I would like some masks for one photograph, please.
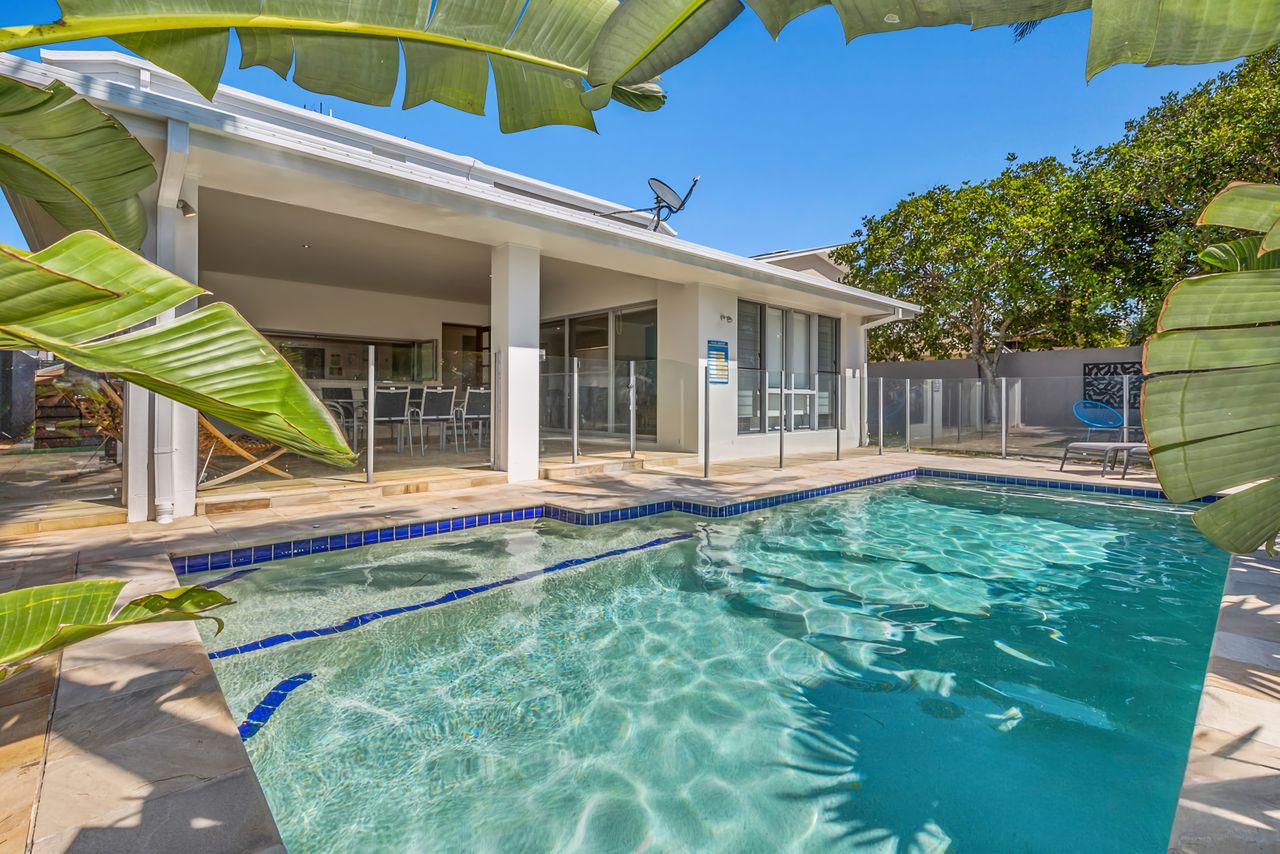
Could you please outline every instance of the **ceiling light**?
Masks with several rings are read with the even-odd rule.
[[[179,199],[177,203],[177,207],[181,212],[184,218],[188,218],[188,219],[196,217],[197,213],[196,209],[184,199]]]

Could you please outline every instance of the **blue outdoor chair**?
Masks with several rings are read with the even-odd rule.
[[[1124,419],[1120,412],[1101,402],[1090,400],[1080,400],[1074,404],[1072,409],[1075,417],[1087,427],[1086,439],[1090,439],[1093,430],[1119,430],[1123,427]]]

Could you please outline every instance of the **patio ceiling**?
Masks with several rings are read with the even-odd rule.
[[[467,303],[488,304],[491,247],[482,244],[220,190],[202,189],[199,199],[201,270],[426,297]]]

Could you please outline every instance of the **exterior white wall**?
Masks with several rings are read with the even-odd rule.
[[[777,434],[739,434],[737,419],[738,392],[737,291],[702,285],[661,287],[658,298],[659,410],[658,445],[665,449],[702,453],[704,430],[705,373],[708,341],[723,340],[729,344],[730,375],[728,384],[710,386],[710,429],[712,461],[777,455],[779,440]],[[842,317],[842,357],[845,376],[841,406],[845,410],[843,448],[856,446],[862,426],[860,386],[865,336],[860,328],[861,318],[855,315]],[[789,432],[784,439],[788,453],[835,452],[836,437],[833,429]]]
[[[204,301],[225,301],[235,306],[256,328],[275,331],[405,340],[440,339],[442,322],[469,325],[488,325],[490,321],[489,305],[447,301],[351,288],[343,288],[206,271],[200,284],[213,294]]]
[[[545,269],[541,292],[541,318],[550,319],[596,312],[660,299],[660,295],[677,286],[619,272],[600,270],[600,276],[589,281],[565,281],[546,276]]]
[[[508,482],[536,480],[539,476],[539,433],[538,429],[540,384],[539,293],[540,259],[537,249],[509,244],[493,248],[491,282],[492,324],[491,338],[494,373],[494,415],[492,419],[496,469],[508,472]]]

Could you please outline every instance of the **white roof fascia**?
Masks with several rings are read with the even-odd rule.
[[[582,237],[610,244],[630,244],[632,249],[682,263],[868,308],[915,317],[922,307],[758,260],[746,258],[551,202],[504,190],[446,165],[475,164],[512,187],[516,181],[546,196],[552,192],[606,206],[605,201],[540,182],[346,122],[223,86],[212,104],[176,77],[136,58],[113,52],[45,51],[49,63],[35,63],[10,54],[0,54],[0,72],[39,86],[58,78],[79,93],[110,108],[155,119],[174,119],[226,136],[261,143],[442,190],[553,222],[562,233],[567,226]],[[62,68],[62,64],[95,68],[92,74]],[[244,105],[245,112],[230,111],[235,102]]]

